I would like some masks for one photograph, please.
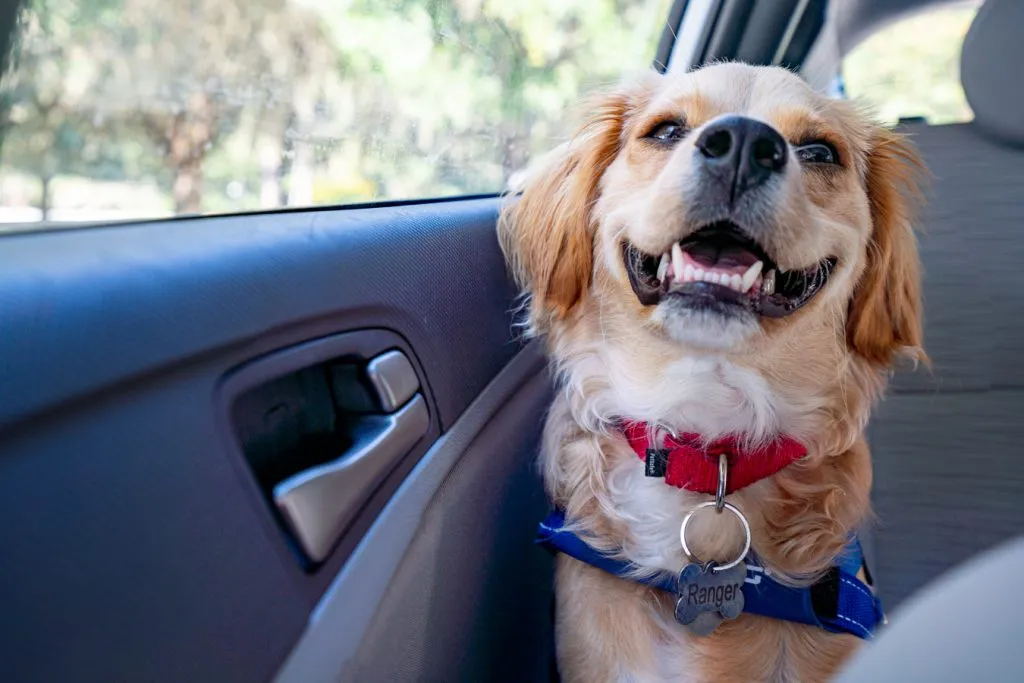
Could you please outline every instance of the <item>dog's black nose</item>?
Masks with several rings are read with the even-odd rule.
[[[739,116],[727,116],[713,122],[704,129],[695,143],[704,166],[730,188],[730,199],[734,201],[747,191],[761,185],[774,175],[783,171],[788,158],[786,141],[776,130],[767,124],[750,118]]]

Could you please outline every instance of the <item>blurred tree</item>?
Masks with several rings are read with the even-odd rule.
[[[176,213],[418,197],[495,191],[532,156],[554,146],[570,133],[574,118],[568,112],[584,88],[619,78],[625,66],[647,67],[671,0],[188,0],[30,0],[20,66],[6,76],[0,90],[16,101],[22,115],[9,120],[15,131],[3,152],[3,168],[35,172],[34,159],[46,156],[51,170],[96,179],[124,177],[165,187]],[[31,94],[57,97],[60,121],[29,105]],[[68,16],[66,31],[32,30],[53,10]],[[60,49],[42,77],[26,57]]]
[[[394,198],[499,190],[512,172],[522,167],[530,157],[552,147],[571,133],[575,118],[571,111],[584,88],[620,79],[628,64],[637,70],[647,68],[668,11],[667,0],[516,0],[352,0],[347,7],[324,15],[339,53],[339,72],[348,89],[347,101],[321,128],[328,137],[358,139],[357,159],[362,174],[371,180],[380,196]],[[306,0],[320,7],[328,6],[330,0]]]
[[[213,149],[238,130],[244,114],[249,113],[258,129],[266,121],[280,120],[301,101],[294,91],[308,87],[312,68],[319,64],[309,56],[326,44],[320,32],[320,20],[282,0],[183,0],[171,4],[158,0],[121,0],[120,5],[90,37],[88,46],[93,83],[87,108],[99,116],[122,122],[145,135],[157,147],[169,175],[175,213],[198,213],[203,209],[204,163]]]
[[[34,5],[31,12],[24,11],[18,16],[19,28],[12,54],[12,62],[0,94],[0,148],[6,161],[36,176],[40,184],[40,208],[45,221],[51,205],[50,190],[52,180],[57,173],[71,170],[86,171],[78,161],[84,143],[81,129],[86,123],[76,101],[80,93],[67,82],[75,41],[81,30],[81,21],[86,18],[70,3],[59,0],[44,0]],[[9,135],[16,127],[17,135]]]
[[[935,8],[929,8],[887,26],[857,45],[845,58],[842,66],[847,95],[869,104],[881,120],[892,124],[902,117],[923,116],[932,124],[969,121],[973,116],[960,84],[959,59],[964,37],[977,11],[977,6],[954,5]]]

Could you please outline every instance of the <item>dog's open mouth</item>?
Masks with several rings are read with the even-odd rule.
[[[641,303],[654,306],[669,297],[677,298],[687,307],[716,310],[722,312],[746,310],[767,318],[781,318],[793,313],[808,303],[825,285],[837,262],[836,258],[828,258],[805,270],[781,271],[760,246],[732,222],[719,222],[705,227],[672,246],[670,252],[660,255],[647,255],[626,242],[624,246],[624,258],[631,285]]]

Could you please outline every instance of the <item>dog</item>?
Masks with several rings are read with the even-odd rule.
[[[679,596],[639,579],[675,574],[698,561],[697,574],[756,556],[758,572],[782,586],[808,589],[824,579],[850,545],[851,533],[870,520],[871,461],[864,433],[869,414],[900,359],[927,361],[922,344],[919,258],[913,225],[925,170],[909,141],[870,120],[854,103],[827,98],[785,69],[722,62],[683,74],[642,73],[595,95],[584,108],[584,121],[574,137],[520,176],[521,192],[507,198],[499,219],[499,240],[524,296],[524,325],[530,334],[544,337],[556,376],[556,396],[543,429],[541,463],[547,494],[573,534],[599,555],[628,568],[619,575],[562,552],[555,561],[557,667],[566,683],[613,681],[827,681],[863,640],[855,634],[744,612],[699,636],[677,621]],[[737,463],[755,466],[772,443],[798,444],[798,458],[723,496],[712,476],[708,491],[670,483],[657,459],[685,440],[716,468],[709,447],[721,443],[719,483]],[[860,564],[852,570],[860,591],[868,595],[866,570]],[[744,523],[749,527],[750,550],[746,553]],[[727,502],[737,514],[719,514]]]

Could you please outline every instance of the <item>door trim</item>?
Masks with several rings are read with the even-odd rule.
[[[467,447],[501,408],[516,394],[547,369],[540,342],[533,341],[517,354],[482,392],[466,411],[424,456],[393,496],[312,613],[305,631],[275,678],[275,683],[335,683],[344,672],[346,666],[358,649],[394,574],[407,550],[434,495]]]

